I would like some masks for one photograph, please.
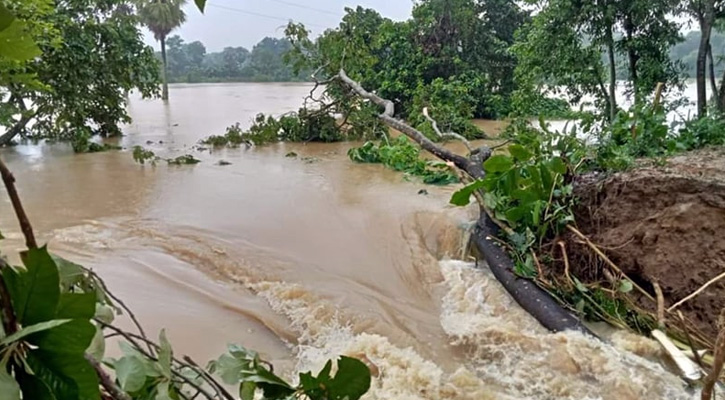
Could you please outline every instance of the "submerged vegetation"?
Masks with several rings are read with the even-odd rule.
[[[425,160],[420,158],[420,148],[412,143],[406,136],[402,135],[392,140],[378,145],[372,142],[366,142],[362,147],[352,148],[347,152],[349,157],[353,162],[368,163],[380,163],[396,171],[400,171],[412,176],[420,177],[425,184],[444,185],[459,182],[458,177],[444,162]]]

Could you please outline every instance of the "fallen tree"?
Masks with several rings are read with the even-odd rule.
[[[575,330],[590,333],[580,320],[566,310],[547,293],[530,280],[520,278],[514,272],[514,263],[497,241],[499,229],[507,229],[486,208],[483,201],[479,200],[481,212],[473,237],[476,246],[481,256],[499,281],[518,303],[544,326],[553,331]],[[450,163],[462,172],[464,180],[469,182],[483,179],[486,175],[482,164],[492,156],[492,149],[487,146],[471,149],[470,144],[464,142],[471,152],[466,156],[455,153],[433,142],[421,132],[395,117],[394,103],[366,90],[357,82],[351,79],[343,69],[338,74],[330,79],[337,79],[353,92],[359,96],[379,106],[385,110],[377,117],[391,128],[398,130],[419,144],[422,148],[444,161]],[[424,110],[424,114],[430,119],[437,133],[443,135],[437,128],[437,124]],[[480,199],[481,194],[479,190],[475,195]]]

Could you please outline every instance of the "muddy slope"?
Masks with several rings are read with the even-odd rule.
[[[725,149],[708,149],[671,158],[665,165],[656,166],[652,165],[601,179],[592,179],[578,185],[577,193],[581,200],[576,211],[577,223],[580,229],[605,251],[608,256],[632,278],[647,288],[652,288],[651,281],[656,280],[662,288],[667,307],[692,293],[713,278],[725,271]],[[725,278],[710,286],[696,297],[679,307],[687,317],[695,322],[705,335],[715,337],[717,328],[716,323],[720,310],[725,307]],[[577,259],[572,266],[580,277],[592,281],[603,279],[603,265],[573,239],[568,239]],[[641,298],[640,304],[651,311],[655,308],[650,301]]]

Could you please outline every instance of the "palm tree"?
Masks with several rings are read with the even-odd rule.
[[[138,7],[138,14],[143,24],[153,33],[156,40],[160,42],[163,66],[163,78],[162,100],[168,100],[167,63],[166,52],[166,37],[175,29],[182,25],[186,19],[186,15],[182,8],[187,2],[187,0],[139,0]]]

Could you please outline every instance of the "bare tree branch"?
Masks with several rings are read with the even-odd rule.
[[[99,378],[101,385],[112,398],[116,400],[133,400],[130,396],[118,387],[110,376],[102,367],[99,362],[89,355],[85,353],[85,359],[89,362],[96,372],[96,373]]]
[[[37,243],[35,239],[32,227],[20,200],[15,184],[15,179],[13,175],[7,167],[5,163],[0,158],[0,174],[7,191],[16,214],[17,218],[26,241],[26,245],[29,249],[33,249],[37,248]]]
[[[171,371],[175,376],[198,391],[208,399],[216,399],[221,398],[227,400],[236,400],[227,390],[205,371],[195,363],[191,364],[172,356],[172,360],[180,366],[188,368],[195,372],[217,393],[218,397],[214,397],[211,393],[192,380],[177,371]],[[158,350],[161,349],[159,345],[149,339],[133,333],[124,331],[124,330],[115,326],[96,319],[95,321],[104,328],[108,329],[122,337],[131,344],[146,357],[153,361],[158,361],[158,358],[145,350],[139,343],[139,341]]]
[[[461,135],[457,133],[452,131],[443,133],[439,129],[437,121],[430,116],[427,107],[424,107],[422,111],[424,116],[431,124],[434,130],[439,137],[444,138],[452,138],[461,141],[465,145],[469,152],[471,152],[472,148],[469,141]]]
[[[444,161],[449,161],[455,164],[455,166],[469,174],[472,178],[479,179],[485,175],[481,164],[490,154],[490,150],[486,147],[473,150],[469,159],[457,154],[436,144],[425,136],[422,132],[413,128],[402,121],[394,117],[395,108],[393,102],[389,100],[381,98],[377,94],[369,92],[362,87],[359,83],[353,80],[341,69],[337,76],[348,88],[360,96],[385,109],[378,117],[390,127],[401,132],[419,144],[422,148]]]
[[[85,267],[80,267],[87,273],[98,283],[105,294],[115,303],[120,306],[124,313],[129,317],[141,336],[147,341],[147,336],[142,326],[135,315],[127,305],[118,297],[113,294],[108,287],[104,280],[94,271],[90,269]],[[149,345],[148,349],[151,354],[154,354],[154,348]]]

